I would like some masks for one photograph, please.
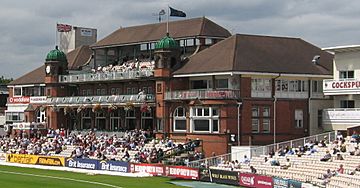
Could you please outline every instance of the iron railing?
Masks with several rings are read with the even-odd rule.
[[[145,94],[141,95],[122,95],[100,96],[82,96],[60,97],[51,97],[53,98],[48,97],[47,100],[47,104],[52,105],[66,105],[97,104],[124,104],[127,102],[139,103],[148,102],[152,102],[156,101],[154,95],[150,94]]]
[[[174,100],[193,99],[236,99],[240,98],[240,90],[184,90],[180,91],[170,91],[165,93],[165,99],[168,100]]]
[[[264,146],[255,147],[232,153],[229,153],[217,156],[190,162],[186,166],[191,167],[197,168],[202,167],[217,166],[217,165],[226,161],[230,161],[243,159],[244,155],[247,155],[250,159],[253,157],[258,157],[262,155],[265,155],[272,151],[272,150],[277,151],[277,149],[282,148],[288,147],[292,148],[296,148],[300,146],[304,146],[308,141],[319,141],[325,139],[330,143],[336,139],[336,136],[337,132],[335,131],[331,131],[333,132],[329,132],[311,136],[277,143]]]
[[[133,79],[137,79],[145,77],[152,77],[155,71],[151,70],[139,70],[137,71],[113,72],[106,72],[92,73],[88,73],[69,75],[60,75],[59,78],[59,82],[62,83],[67,83],[86,82],[99,81],[120,80]]]

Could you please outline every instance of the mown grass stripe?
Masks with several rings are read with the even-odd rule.
[[[108,187],[119,188],[123,188],[121,187],[109,184],[98,182],[89,181],[77,179],[68,178],[64,177],[58,177],[54,176],[42,175],[28,173],[24,173],[16,172],[6,171],[0,170],[0,173],[11,174],[21,175],[28,176],[38,177],[49,178],[63,180],[75,181],[76,182],[87,183],[91,184],[100,185]]]

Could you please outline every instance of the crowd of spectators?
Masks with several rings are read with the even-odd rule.
[[[150,132],[142,130],[136,130],[126,131],[118,137],[116,134],[110,135],[103,133],[97,137],[94,131],[90,131],[85,133],[77,132],[73,132],[66,134],[65,130],[61,129],[56,130],[50,129],[46,135],[37,134],[31,135],[25,134],[21,132],[15,135],[0,137],[0,143],[2,152],[7,153],[20,154],[51,155],[56,155],[70,147],[74,149],[68,157],[85,158],[90,158],[102,160],[118,160],[139,163],[154,163],[161,162],[163,158],[172,154],[178,154],[184,151],[194,151],[193,159],[199,159],[204,157],[201,152],[196,152],[195,148],[199,146],[199,141],[196,140],[185,144],[176,143],[171,139],[168,138],[159,140],[151,138]]]
[[[90,70],[94,73],[100,72],[104,73],[113,72],[125,72],[129,71],[142,70],[146,69],[150,70],[154,69],[155,65],[155,63],[153,60],[145,59],[147,60],[142,60],[134,59],[136,60],[131,60],[127,61],[120,65],[115,64],[111,64],[106,66],[100,66],[95,69]]]

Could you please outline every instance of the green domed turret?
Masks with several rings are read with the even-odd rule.
[[[46,57],[46,61],[55,61],[66,62],[67,60],[65,53],[59,50],[57,46],[56,46],[54,50],[52,50],[48,53]]]
[[[179,48],[179,44],[172,38],[167,34],[168,35],[164,37],[159,41],[155,44],[155,50],[162,49],[170,49]]]

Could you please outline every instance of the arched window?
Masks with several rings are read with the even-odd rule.
[[[183,107],[178,107],[174,110],[173,117],[173,130],[176,132],[186,132],[186,109]]]

